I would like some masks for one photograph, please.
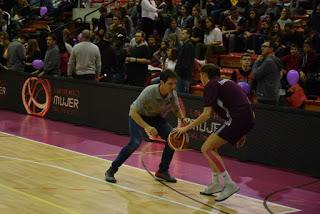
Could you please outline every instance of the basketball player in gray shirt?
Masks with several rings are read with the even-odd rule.
[[[160,84],[151,85],[145,88],[138,97],[131,105],[129,115],[129,133],[130,137],[129,142],[125,147],[124,146],[105,174],[105,180],[108,182],[116,183],[115,174],[119,168],[140,145],[143,139],[143,130],[150,136],[159,136],[163,139],[167,139],[169,134],[172,130],[171,125],[166,121],[165,116],[172,110],[183,123],[186,119],[179,106],[178,97],[175,90],[177,81],[177,76],[173,71],[167,70],[160,73]],[[157,179],[164,180],[168,182],[176,182],[177,180],[169,174],[169,166],[173,156],[174,152],[166,143],[162,156],[161,162],[158,170],[155,175]]]

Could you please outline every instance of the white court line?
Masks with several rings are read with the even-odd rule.
[[[4,132],[1,133],[3,133],[7,135],[13,136],[21,139],[28,140],[31,142],[50,147],[52,147],[73,153],[81,155],[86,156],[100,160],[107,161],[111,161],[99,157],[93,156],[83,153],[71,150],[53,145],[40,142],[35,140],[20,136]],[[286,211],[278,213],[276,214],[281,214],[292,213],[301,211],[302,210],[298,209],[283,205],[271,202],[269,202],[267,203],[275,206],[279,206],[284,208],[291,209],[291,211]],[[239,197],[244,198],[247,200],[251,200],[259,202],[263,205],[263,201],[259,199],[254,198],[236,193],[237,194],[233,194],[236,195]],[[185,180],[181,179],[177,179],[187,183],[197,185],[201,187],[205,187],[205,186],[200,184]],[[140,168],[134,167],[129,165],[123,164],[124,165],[128,167],[132,168],[145,172],[145,170]]]
[[[17,161],[26,162],[31,164],[35,164],[44,166],[57,169],[71,173],[78,175],[97,181],[101,183],[106,184],[106,181],[102,179],[87,175],[73,170],[62,167],[57,166],[50,164],[43,163],[30,160],[13,157],[2,155],[0,155],[0,158],[3,158]],[[123,186],[115,184],[109,183],[109,185],[115,186],[123,189],[128,191],[132,191],[149,197],[159,200],[161,200],[172,203],[178,205],[186,207],[197,210],[206,212],[207,213],[213,213],[213,212],[199,208],[185,204],[174,201],[161,197],[160,197],[153,195],[137,190]],[[217,213],[219,212],[214,212]]]

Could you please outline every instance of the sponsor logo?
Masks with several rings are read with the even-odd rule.
[[[23,104],[28,114],[44,117],[46,115],[50,108],[51,102],[51,86],[49,80],[37,78],[38,77],[29,77],[24,83],[22,89],[22,98]]]

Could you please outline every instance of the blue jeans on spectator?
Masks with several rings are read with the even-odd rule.
[[[116,173],[118,169],[131,155],[140,145],[143,139],[144,133],[143,128],[138,125],[134,120],[129,117],[129,132],[130,136],[129,143],[124,147],[122,149],[115,160],[112,163],[111,169]],[[152,126],[156,128],[160,137],[165,140],[167,139],[170,132],[171,132],[172,128],[163,117],[159,115],[160,116],[156,116],[150,117],[142,116],[145,122]],[[171,149],[167,143],[166,143],[165,147],[163,151],[161,162],[159,166],[159,172],[167,172],[174,153],[174,150]]]
[[[178,76],[177,83],[177,92],[182,93],[189,93],[190,88],[191,80],[186,80],[179,77]]]

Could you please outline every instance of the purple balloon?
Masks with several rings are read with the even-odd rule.
[[[251,89],[250,85],[248,83],[244,82],[238,82],[238,84],[243,90],[246,94],[249,94]]]
[[[286,77],[288,82],[290,86],[295,85],[297,82],[298,84],[299,78],[299,72],[295,70],[290,70],[287,74],[287,76]]]
[[[44,62],[41,60],[37,59],[33,61],[32,64],[33,68],[34,68],[38,70],[44,67]]]
[[[40,10],[40,15],[41,17],[45,16],[48,11],[47,7],[43,6],[45,7],[41,7]]]

